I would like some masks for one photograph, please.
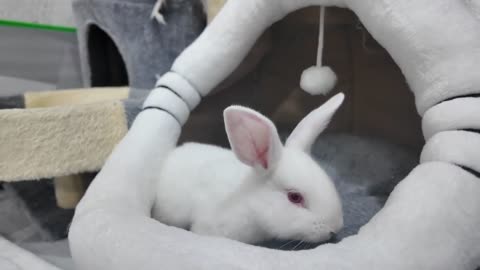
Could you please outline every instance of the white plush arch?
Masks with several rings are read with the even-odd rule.
[[[433,143],[428,146],[425,163],[419,166],[394,190],[385,206],[357,235],[350,237],[335,245],[325,245],[309,251],[289,252],[272,250],[250,246],[229,240],[198,236],[182,230],[165,226],[149,218],[153,197],[153,171],[161,165],[164,157],[175,145],[181,130],[180,124],[170,114],[160,110],[151,109],[140,113],[127,135],[117,147],[77,208],[69,236],[73,257],[80,270],[181,269],[440,269],[472,270],[480,265],[480,179],[473,174],[441,155],[429,154],[443,152],[430,150],[443,147],[442,143]],[[462,96],[480,91],[480,77],[476,63],[480,62],[480,21],[465,0],[422,0],[410,1],[386,0],[230,0],[223,10],[199,38],[177,59],[172,68],[184,81],[181,93],[197,90],[203,97],[236,67],[260,34],[271,24],[293,10],[311,5],[341,6],[352,9],[375,37],[390,53],[402,70],[415,94],[418,108],[421,114],[442,101],[457,97],[457,102],[462,100]],[[148,106],[162,106],[161,102],[147,99]],[[451,142],[449,138],[443,137],[437,142]],[[469,164],[480,164],[480,160],[469,160]],[[480,148],[475,139],[470,147]],[[429,125],[433,120],[428,118],[429,130],[438,130]],[[439,130],[449,133],[448,126]]]

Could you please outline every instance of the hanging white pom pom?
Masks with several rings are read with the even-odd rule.
[[[337,76],[330,67],[322,66],[323,67],[313,66],[305,70],[302,74],[300,85],[302,89],[312,95],[317,95],[321,94],[326,95],[334,88],[337,81]]]
[[[321,7],[320,12],[319,35],[318,39],[317,60],[317,64],[305,70],[302,74],[300,84],[301,88],[312,95],[317,95],[321,94],[325,95],[329,93],[334,87],[337,81],[337,77],[331,68],[322,65],[322,58],[324,41],[325,19],[325,7]]]

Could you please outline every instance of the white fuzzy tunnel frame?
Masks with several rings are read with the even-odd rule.
[[[162,77],[144,105],[155,106],[164,110],[146,110],[139,115],[127,135],[117,147],[79,205],[69,235],[72,252],[79,270],[175,269],[418,269],[473,270],[480,266],[480,133],[480,70],[480,20],[478,14],[478,1],[456,0],[424,0],[408,1],[386,0],[230,0],[218,16],[199,38],[176,59],[171,72]],[[385,206],[357,235],[348,238],[337,244],[325,245],[309,251],[288,252],[254,247],[226,239],[205,237],[161,224],[149,217],[154,196],[153,191],[154,172],[166,154],[175,147],[183,123],[202,98],[237,66],[263,31],[269,26],[290,12],[311,5],[336,6],[350,8],[357,15],[370,32],[389,52],[403,72],[415,96],[418,110],[423,117],[424,131],[427,143],[422,154],[422,163],[396,187]]]

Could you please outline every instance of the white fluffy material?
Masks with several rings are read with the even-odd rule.
[[[173,92],[165,88],[161,87],[153,90],[152,91],[144,103],[142,108],[153,107],[160,108],[165,110],[175,116],[176,120],[178,120],[181,125],[185,124],[190,114],[190,110],[185,102],[181,99]]]
[[[337,81],[336,75],[331,68],[322,66],[323,53],[324,45],[325,20],[326,8],[321,6],[320,11],[319,36],[318,41],[317,55],[317,59],[316,66],[313,66],[303,71],[300,84],[301,88],[312,95],[317,95],[321,94],[325,95],[329,93],[334,87]]]
[[[376,0],[357,1],[353,0],[302,0],[298,1],[284,0],[230,0],[210,25],[197,40],[179,56],[173,65],[172,69],[185,77],[196,86],[201,93],[207,93],[232,72],[245,56],[263,31],[274,22],[293,10],[310,5],[316,5],[348,7],[357,14],[369,31],[390,53],[403,72],[416,97],[417,108],[422,115],[428,108],[453,95],[468,94],[480,90],[480,77],[477,70],[480,54],[480,21],[473,11],[461,0],[437,0],[433,5],[431,0],[408,1]]]
[[[342,93],[339,93],[330,99],[324,104],[315,110],[311,112],[303,119],[297,125],[288,138],[286,142],[286,146],[291,147],[302,149],[307,152],[310,152],[313,144],[318,136],[327,128],[333,116],[342,104],[346,96]]]
[[[300,84],[301,88],[305,91],[312,95],[318,95],[320,94],[325,95],[329,93],[334,87],[337,81],[337,76],[330,67],[324,67],[326,66],[319,67],[317,66],[313,66],[303,71]]]
[[[171,269],[330,269],[378,269],[471,270],[480,266],[480,195],[480,181],[471,174],[454,165],[442,162],[426,162],[415,169],[394,191],[385,206],[360,232],[336,245],[325,245],[311,251],[295,252],[283,252],[253,247],[224,239],[203,237],[160,224],[149,217],[153,199],[153,175],[166,155],[174,148],[180,132],[180,126],[166,113],[150,110],[141,113],[127,135],[113,153],[78,207],[69,235],[73,256],[80,269],[90,270]],[[409,1],[385,0],[229,0],[213,22],[195,42],[173,64],[172,70],[180,74],[204,96],[232,72],[266,28],[290,12],[306,6],[317,5],[348,7],[355,13],[370,32],[389,52],[403,72],[416,97],[417,107],[421,114],[434,105],[447,98],[479,91],[478,65],[480,57],[480,20],[463,0],[423,0]],[[459,136],[453,141],[448,133],[436,143],[432,143],[432,148],[450,147],[469,137]],[[433,154],[432,160],[445,159],[440,150],[429,151],[427,146],[426,151]],[[469,162],[479,162],[473,156]],[[475,147],[478,142],[468,139]],[[446,161],[456,161],[457,156]]]
[[[375,1],[371,0],[363,1],[346,0],[349,6],[356,14],[369,31],[388,51],[404,74],[416,98],[417,107],[421,115],[432,106],[450,97],[478,92],[480,88],[480,76],[478,76],[478,64],[480,60],[480,22],[466,3],[462,0],[439,0],[397,1],[387,0]]]
[[[477,171],[480,171],[480,137],[477,133],[465,131],[444,131],[436,134],[428,140],[422,152],[421,158],[421,162],[440,161],[462,165]]]
[[[231,150],[205,144],[189,143],[178,147],[168,155],[164,164],[158,172],[156,189],[157,195],[152,213],[153,217],[166,224],[182,228],[188,228],[193,232],[204,235],[221,236],[247,243],[259,243],[279,238],[315,242],[326,241],[331,237],[330,233],[338,233],[343,226],[342,204],[338,193],[332,180],[318,164],[312,160],[310,147],[318,136],[327,126],[343,99],[344,95],[340,94],[306,116],[292,133],[293,137],[288,139],[289,143],[283,146],[274,123],[260,113],[242,106],[229,106],[224,112],[225,127]],[[283,191],[279,192],[278,187],[283,187],[300,192],[310,210],[306,211],[288,201]],[[294,216],[296,222],[284,224]]]
[[[345,4],[343,0],[304,0],[300,1],[284,0],[229,0],[205,31],[199,36],[195,43],[188,47],[176,60],[171,69],[180,74],[197,87],[198,92],[205,96],[217,85],[233,72],[248,53],[264,30],[272,24],[294,10],[313,5],[340,6],[344,8]]]
[[[460,98],[446,102],[445,102],[433,107],[426,112],[422,120],[422,127],[425,139],[428,140],[435,134],[444,131],[466,129],[480,129],[480,98]]]
[[[275,269],[279,270],[300,269],[318,269],[319,265],[326,269],[399,270],[415,269],[440,270],[462,269],[471,270],[478,266],[480,250],[478,229],[480,206],[480,183],[477,178],[454,166],[444,163],[426,163],[415,169],[393,192],[384,209],[375,216],[371,222],[363,227],[359,234],[351,237],[336,245],[325,245],[310,251],[284,252],[249,246],[232,240],[206,237],[163,225],[149,218],[144,197],[151,199],[149,191],[144,193],[145,181],[128,187],[121,182],[122,188],[106,185],[107,178],[98,179],[87,200],[83,201],[70,230],[71,249],[79,269],[157,270],[160,264],[165,269],[185,270],[190,269],[250,269]],[[114,174],[110,164],[111,184],[123,178],[124,169]],[[161,152],[145,150],[143,157],[149,159]],[[97,192],[108,187],[115,190],[101,196]],[[129,148],[126,140],[119,150]],[[124,200],[116,202],[110,198],[118,197]],[[92,211],[86,211],[89,203]],[[145,176],[145,172],[137,176]]]
[[[478,0],[465,0],[466,3],[472,11],[475,16],[480,19],[480,1]]]
[[[201,100],[201,97],[195,88],[187,81],[182,77],[178,74],[173,72],[168,72],[157,80],[156,87],[164,86],[175,91],[187,104],[192,111],[196,106],[198,106]]]

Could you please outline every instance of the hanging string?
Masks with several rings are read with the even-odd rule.
[[[317,58],[316,65],[311,67],[307,69],[302,73],[300,85],[303,90],[313,95],[321,94],[325,95],[333,89],[336,83],[337,79],[336,75],[330,67],[322,66],[325,37],[325,26],[326,8],[321,6],[320,10],[319,27],[319,31],[317,53]]]
[[[325,7],[322,6],[320,9],[319,24],[319,35],[318,40],[317,59],[317,66],[322,66],[322,62],[324,45],[325,22]]]

